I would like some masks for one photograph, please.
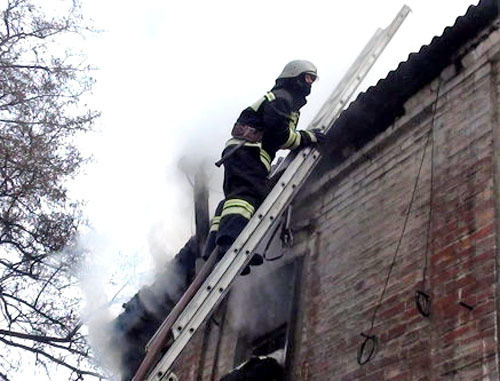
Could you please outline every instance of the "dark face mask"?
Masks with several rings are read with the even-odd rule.
[[[285,78],[276,80],[276,86],[272,89],[279,88],[284,88],[290,91],[294,96],[294,109],[298,110],[307,103],[305,98],[310,94],[311,90],[311,84],[306,83],[303,75],[295,78]]]
[[[298,95],[305,97],[309,95],[311,91],[311,84],[306,83],[303,75],[300,76],[296,78],[294,78],[291,84],[292,90]]]

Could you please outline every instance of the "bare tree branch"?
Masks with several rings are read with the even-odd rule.
[[[79,300],[75,295],[75,277],[69,269],[80,261],[82,251],[66,249],[73,245],[83,220],[79,202],[68,199],[67,181],[75,176],[87,161],[73,144],[79,134],[91,130],[99,114],[81,104],[81,97],[90,91],[93,84],[88,65],[66,36],[75,36],[89,30],[84,24],[80,9],[80,0],[60,0],[57,15],[41,0],[8,0],[4,7],[0,22],[0,299],[0,312],[3,323],[0,336],[0,359],[1,379],[23,363],[22,351],[29,351],[34,354],[38,365],[43,366],[49,376],[54,364],[65,366],[76,380],[85,376],[102,377],[95,369],[90,349],[81,330]],[[16,356],[19,361],[11,361],[9,357]],[[70,42],[68,47],[60,45]]]
[[[0,335],[15,337],[44,343],[56,342],[63,343],[67,343],[72,341],[72,337],[67,337],[63,338],[46,336],[40,335],[28,334],[20,332],[17,332],[9,330],[0,329]]]
[[[16,297],[8,294],[2,293],[1,295],[4,297],[13,299],[17,301],[17,302],[26,306],[31,309],[42,317],[48,320],[53,324],[60,326],[64,329],[67,329],[67,327],[64,323],[59,320],[55,319],[51,316],[42,311],[35,306],[22,299]],[[68,336],[74,336],[73,329]]]
[[[37,65],[24,65],[13,64],[9,65],[0,65],[0,69],[22,69],[39,70],[43,70],[47,72],[51,73],[51,69],[49,67]]]
[[[36,354],[41,355],[49,359],[55,363],[63,366],[69,369],[77,374],[81,376],[86,375],[93,376],[99,378],[106,378],[101,374],[94,372],[82,370],[72,365],[41,350],[37,348],[26,346],[25,345],[13,342],[0,337],[0,341],[8,345],[22,349]]]

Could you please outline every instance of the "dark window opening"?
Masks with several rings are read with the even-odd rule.
[[[294,333],[297,315],[299,289],[298,284],[302,267],[302,259],[296,260],[271,271],[266,275],[261,277],[244,292],[244,305],[248,304],[249,308],[245,309],[245,322],[240,327],[234,355],[234,364],[235,368],[256,356],[268,356],[274,358],[285,370],[285,375],[293,360],[294,347]]]
[[[256,339],[252,343],[252,348],[253,346],[252,354],[256,356],[264,356],[275,352],[279,350],[284,350],[286,345],[287,333],[287,325],[283,325],[276,330]]]

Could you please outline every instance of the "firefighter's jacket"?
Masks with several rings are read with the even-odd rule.
[[[210,230],[216,237],[216,243],[219,247],[219,253],[224,253],[240,233],[268,194],[269,190],[268,176],[271,169],[271,164],[276,154],[279,149],[295,149],[309,144],[316,140],[312,132],[296,130],[299,117],[299,109],[307,103],[305,98],[309,92],[292,91],[294,81],[280,81],[290,87],[286,87],[278,84],[252,105],[243,110],[236,122],[232,132],[232,137],[227,143],[222,155],[224,162],[224,180],[223,184],[225,199],[219,206],[211,226]]]
[[[300,131],[296,129],[299,119],[300,114],[299,110],[306,102],[305,97],[301,96],[296,96],[291,92],[284,88],[274,88],[249,107],[243,110],[236,122],[236,125],[250,126],[261,133],[261,137],[258,142],[247,141],[244,146],[252,146],[260,148],[260,159],[269,172],[271,167],[271,163],[275,157],[276,153],[279,149],[288,149],[292,150],[308,144],[315,139],[312,132],[306,131]],[[226,144],[226,147],[241,143],[242,139],[234,135]]]

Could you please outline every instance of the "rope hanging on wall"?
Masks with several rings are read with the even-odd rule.
[[[428,253],[430,245],[430,240],[432,229],[433,207],[434,172],[434,153],[435,149],[434,130],[437,107],[441,83],[441,78],[439,78],[435,101],[434,102],[434,108],[431,123],[431,129],[429,133],[429,137],[431,140],[430,177],[429,200],[429,212],[426,236],[426,244],[424,254],[424,264],[422,280],[422,290],[417,290],[415,294],[415,300],[417,309],[422,316],[429,317],[431,313],[431,309],[432,301],[430,295],[426,291],[426,278],[428,263]]]
[[[419,167],[406,214],[403,226],[384,284],[379,300],[372,315],[370,328],[368,334],[360,333],[365,339],[358,351],[358,363],[363,366],[374,357],[376,353],[378,344],[377,336],[372,333],[377,313],[381,306],[387,289],[392,272],[394,266],[400,249],[412,208],[420,178],[427,149],[433,135],[434,122],[437,108],[437,104],[441,82],[439,78],[438,86],[434,103],[434,107],[430,130],[429,130],[422,154]],[[417,291],[416,296],[417,307],[422,315],[426,316],[430,316],[431,298],[423,291]],[[430,214],[427,232],[425,255],[424,274],[424,287],[427,265],[427,255],[429,239],[430,225],[432,210],[432,199],[430,201]],[[432,139],[431,166],[431,198],[432,198],[434,139]]]

